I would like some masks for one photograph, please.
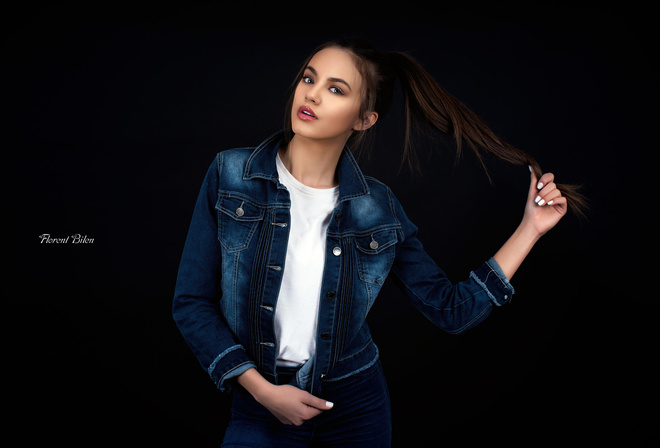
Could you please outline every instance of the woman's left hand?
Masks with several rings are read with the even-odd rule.
[[[544,173],[539,180],[532,172],[528,197],[523,218],[521,223],[513,234],[494,256],[504,275],[510,280],[513,276],[540,237],[555,226],[567,212],[567,201],[554,182],[554,175],[550,173]]]
[[[522,224],[532,229],[540,236],[544,234],[555,226],[567,212],[567,200],[561,193],[554,182],[554,175],[551,173],[544,173],[539,180],[532,171],[528,197],[524,214]]]

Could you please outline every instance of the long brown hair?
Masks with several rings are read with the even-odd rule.
[[[409,166],[413,172],[419,171],[419,158],[412,144],[413,130],[420,130],[422,124],[453,137],[456,141],[457,157],[460,156],[462,143],[466,143],[474,152],[488,176],[488,171],[481,152],[485,151],[513,164],[532,167],[537,178],[541,177],[542,171],[535,159],[496,136],[483,120],[438,84],[431,74],[409,55],[401,52],[380,53],[372,44],[360,38],[328,42],[318,47],[303,64],[293,85],[294,91],[313,55],[325,48],[334,47],[343,49],[351,54],[363,79],[363,99],[360,112],[363,116],[372,111],[376,111],[381,119],[386,115],[392,101],[395,83],[398,78],[403,93],[405,125],[404,143],[401,163]],[[556,184],[576,216],[584,217],[587,206],[586,198],[578,192],[579,186]],[[369,149],[365,144],[377,126],[373,126],[365,131],[354,132],[349,140],[350,149],[357,155]],[[293,136],[291,124],[291,111],[294,96],[292,92],[286,107],[285,122],[285,140],[290,141]]]

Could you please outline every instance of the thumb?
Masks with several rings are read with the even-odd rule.
[[[538,179],[534,171],[531,166],[528,166],[530,171],[530,184],[528,194],[528,199],[530,200],[534,200],[534,199],[538,194],[537,183],[538,185]]]

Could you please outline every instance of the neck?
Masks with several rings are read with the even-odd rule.
[[[332,188],[337,186],[336,171],[338,162],[346,142],[328,141],[322,141],[305,138],[295,134],[288,145],[280,148],[279,152],[280,158],[287,169],[298,181],[307,186],[314,188]]]

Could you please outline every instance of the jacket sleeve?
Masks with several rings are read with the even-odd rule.
[[[466,280],[453,284],[445,273],[426,252],[417,236],[417,227],[409,221],[398,201],[391,195],[392,209],[401,225],[401,240],[398,244],[395,259],[391,270],[393,280],[406,295],[414,306],[436,325],[448,333],[461,333],[475,326],[486,318],[492,310],[493,306],[501,306],[510,300],[515,291],[495,260],[491,258],[472,272]]]
[[[217,235],[217,212],[215,208],[218,192],[219,168],[222,155],[218,155],[209,169],[207,173],[197,199],[182,255],[178,272],[173,303],[173,317],[182,335],[194,354],[221,391],[231,390],[232,384],[228,380],[237,376],[255,365],[229,328],[220,310],[221,290],[221,267],[222,261],[221,250]]]

